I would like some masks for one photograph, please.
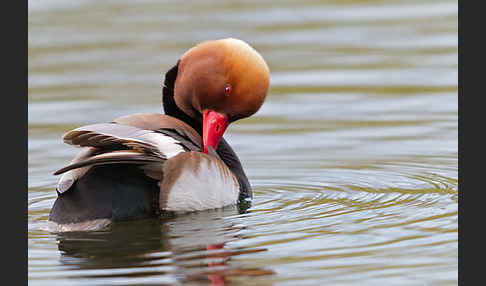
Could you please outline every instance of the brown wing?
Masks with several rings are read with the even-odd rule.
[[[118,118],[111,123],[105,123],[83,126],[67,132],[63,137],[65,143],[77,146],[85,147],[74,159],[69,165],[55,172],[55,175],[64,173],[59,182],[57,190],[61,193],[69,189],[75,181],[86,173],[91,166],[109,164],[136,164],[149,176],[158,180],[162,180],[162,172],[156,170],[162,170],[162,166],[166,159],[185,151],[201,151],[202,140],[198,133],[182,121],[169,116],[158,114],[136,114]]]
[[[174,117],[166,115],[154,113],[148,113],[144,114],[137,114],[120,117],[114,120],[114,122],[135,127],[146,130],[158,131],[164,133],[165,131],[174,133],[179,135],[177,139],[180,139],[182,145],[193,146],[200,149],[198,150],[193,150],[194,148],[189,148],[194,151],[198,151],[202,150],[202,138],[194,129],[184,122]]]
[[[58,175],[66,172],[71,170],[81,168],[87,166],[91,166],[107,164],[141,164],[158,163],[162,164],[166,159],[154,156],[149,156],[145,154],[135,151],[127,150],[121,150],[119,151],[113,151],[100,154],[88,157],[83,160],[80,160],[56,171],[53,175]]]
[[[157,139],[151,130],[145,130],[130,126],[122,125],[114,123],[103,123],[79,127],[66,133],[63,137],[63,141],[68,144],[83,147],[96,147],[102,149],[115,150],[132,149],[144,153],[148,153],[161,156],[162,158],[164,156],[157,146]]]

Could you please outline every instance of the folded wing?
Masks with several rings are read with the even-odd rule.
[[[70,164],[56,171],[54,175],[63,174],[57,186],[57,192],[62,193],[68,190],[74,182],[86,173],[92,166],[110,164],[135,164],[149,176],[157,180],[162,180],[162,167],[165,161],[184,151],[201,151],[201,137],[190,127],[181,121],[171,117],[159,114],[139,114],[119,118],[111,123],[105,123],[83,126],[67,132],[63,137],[64,142],[71,145],[83,147],[82,151],[74,158]]]

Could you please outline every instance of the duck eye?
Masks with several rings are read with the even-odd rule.
[[[228,83],[225,88],[225,96],[229,96],[231,92],[231,87]]]

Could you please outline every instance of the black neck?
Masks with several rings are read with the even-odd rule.
[[[162,90],[163,96],[162,95],[163,107],[164,113],[179,119],[190,125],[193,128],[202,136],[202,119],[198,120],[194,119],[183,112],[176,104],[174,98],[174,86],[177,75],[178,70],[179,60],[178,63],[167,72],[165,76],[164,85]]]

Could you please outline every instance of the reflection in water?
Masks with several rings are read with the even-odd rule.
[[[227,247],[227,243],[245,238],[239,233],[244,226],[236,226],[230,221],[225,219],[221,214],[230,215],[236,213],[235,209],[204,212],[193,214],[183,215],[165,219],[155,219],[115,223],[107,231],[61,233],[57,234],[58,247],[61,252],[60,262],[71,270],[70,278],[77,279],[93,279],[101,283],[105,279],[109,279],[110,283],[117,280],[121,283],[131,283],[130,279],[136,279],[133,284],[147,283],[168,284],[190,282],[214,285],[222,285],[230,283],[232,277],[249,276],[262,276],[275,274],[273,270],[255,267],[250,268],[232,265],[231,259],[236,256],[266,251],[266,248],[237,248]]]

